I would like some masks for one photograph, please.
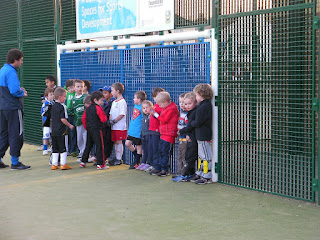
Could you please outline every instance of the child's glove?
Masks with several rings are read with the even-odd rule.
[[[106,124],[108,125],[106,126],[112,126],[116,123],[115,120],[108,120]]]

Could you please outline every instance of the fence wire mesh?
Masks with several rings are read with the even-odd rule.
[[[232,14],[243,13],[252,11],[269,9],[276,8],[292,6],[300,4],[311,3],[315,2],[313,1],[315,0],[237,0],[233,1],[227,0],[220,0],[220,15],[227,15]]]
[[[145,91],[149,100],[153,101],[151,91],[156,87],[161,87],[170,93],[172,100],[178,105],[178,96],[184,92],[189,92],[193,90],[194,86],[200,83],[210,83],[210,63],[209,54],[210,48],[209,43],[197,43],[193,44],[185,44],[169,46],[161,46],[142,48],[138,48],[84,52],[62,53],[60,62],[62,87],[67,79],[79,79],[92,81],[92,91],[96,90],[106,85],[110,85],[115,82],[122,82],[125,87],[124,97],[128,105],[127,123],[129,124],[133,109],[133,101],[134,93],[139,90]],[[177,147],[176,143],[171,162],[171,171],[176,172]],[[124,161],[128,164],[133,162],[132,154],[126,149],[124,157]]]
[[[314,176],[313,147],[314,135],[314,121],[312,112],[313,82],[314,51],[313,32],[313,8],[261,13],[245,16],[220,18],[219,90],[220,102],[220,111],[221,171],[220,180],[225,183],[306,200],[314,201],[314,195],[312,189],[312,180]],[[275,7],[276,1],[262,1],[271,7]],[[229,5],[231,1],[222,1]]]
[[[210,0],[175,0],[175,28],[181,28],[186,27],[211,25],[212,9],[212,1]]]

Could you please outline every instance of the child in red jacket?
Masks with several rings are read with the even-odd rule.
[[[81,160],[80,167],[86,167],[88,160],[89,155],[94,143],[96,146],[97,170],[101,170],[109,168],[109,167],[105,165],[105,161],[103,135],[104,124],[107,120],[107,117],[103,110],[101,106],[103,105],[104,101],[103,94],[99,91],[94,91],[91,96],[91,105],[86,108],[82,117],[82,122],[84,127],[87,131],[87,140],[85,149]]]
[[[176,138],[178,129],[177,127],[178,123],[179,115],[179,111],[177,105],[173,102],[171,100],[170,94],[167,92],[160,92],[155,99],[156,103],[163,109],[160,114],[159,114],[153,110],[151,114],[160,121],[160,132],[159,153],[160,159],[159,163],[154,166],[155,170],[153,175],[166,176],[170,175],[169,168],[169,161],[170,153]]]
[[[150,166],[146,171],[146,172],[150,172],[150,174],[158,174],[159,172],[160,171],[156,171],[153,173],[154,167],[155,165],[159,164],[159,151],[160,131],[159,129],[160,123],[158,119],[156,119],[151,113],[150,118],[149,125],[150,135],[148,141],[148,162]],[[152,94],[153,99],[155,99],[160,92],[164,92],[165,91],[163,88],[157,87],[153,89]],[[158,104],[154,104],[154,111],[158,113],[161,113],[162,109],[160,108]]]

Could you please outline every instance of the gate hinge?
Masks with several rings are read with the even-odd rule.
[[[312,110],[315,111],[319,111],[319,100],[317,98],[313,98],[312,105]]]
[[[317,179],[313,179],[312,184],[314,192],[315,191],[319,192],[319,180]]]
[[[318,16],[314,16],[313,19],[313,25],[314,29],[319,29],[319,17]]]

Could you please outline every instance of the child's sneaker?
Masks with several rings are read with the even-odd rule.
[[[86,167],[86,163],[82,162],[81,161],[79,166],[82,168],[85,168]]]
[[[94,157],[90,157],[88,160],[88,162],[96,162],[96,158],[93,156]]]
[[[190,179],[194,176],[192,175],[188,175],[186,176],[180,181],[185,182],[190,182]]]
[[[160,170],[157,170],[155,169],[149,172],[151,173],[149,174],[154,175],[158,175],[160,172]]]
[[[97,165],[97,170],[102,170],[110,168],[108,167],[110,166],[102,165]]]
[[[43,145],[41,145],[38,149],[37,147],[37,151],[43,151]]]
[[[112,159],[108,159],[109,166],[114,166],[114,160]]]
[[[49,154],[48,150],[43,150],[43,155],[48,155]]]
[[[195,182],[195,183],[199,185],[203,185],[212,183],[212,180],[210,179],[202,178],[198,180]]]
[[[147,164],[144,164],[143,166],[139,168],[139,170],[144,171],[151,166]]]
[[[65,164],[66,165],[61,165],[60,168],[62,170],[68,170],[72,169],[69,165]]]
[[[131,165],[130,163],[129,169],[135,169],[136,167],[135,168],[136,163],[132,163]]]
[[[157,174],[159,177],[163,177],[171,175],[170,174],[170,172],[168,172],[164,170],[163,170]]]
[[[149,164],[145,164],[144,166],[139,169],[143,171],[144,171],[150,167],[150,165]]]
[[[140,164],[136,169],[137,170],[142,170],[142,167],[143,169],[146,164],[144,163]]]
[[[180,175],[175,178],[173,178],[171,179],[175,182],[188,182],[189,180],[192,176],[193,175],[185,176]]]
[[[149,172],[149,173],[154,170],[154,167],[151,166],[144,170],[145,172]]]
[[[122,163],[122,161],[120,160],[115,160],[114,163],[114,165],[121,165]]]
[[[80,163],[82,162],[82,158],[77,158],[77,162]]]
[[[58,168],[58,166],[54,165],[52,165],[51,168],[51,170],[57,170]]]
[[[191,182],[195,182],[200,179],[200,176],[199,175],[195,175],[188,180]]]
[[[179,175],[177,176],[176,174],[174,178],[173,176],[172,179],[174,182],[181,182],[184,177],[185,176]]]

